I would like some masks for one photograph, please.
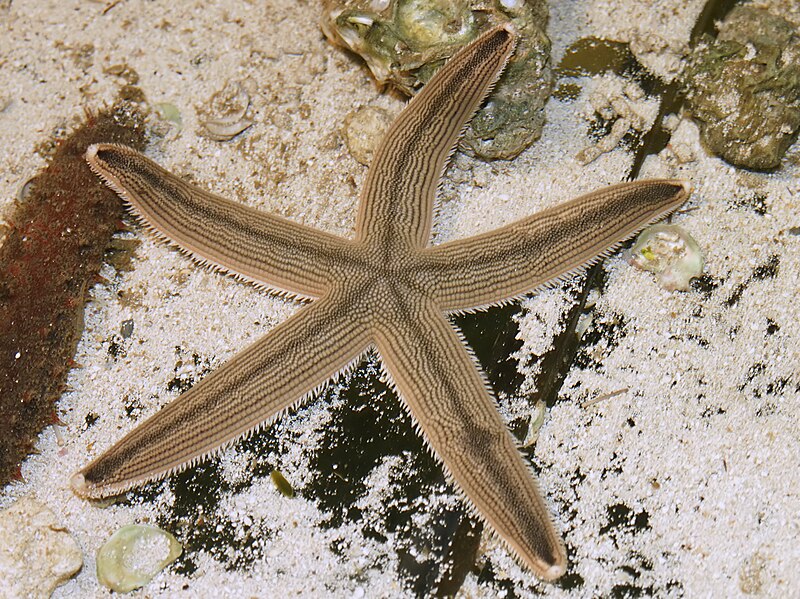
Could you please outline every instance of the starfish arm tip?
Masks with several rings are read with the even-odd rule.
[[[539,574],[543,580],[550,582],[557,580],[566,573],[567,565],[567,559],[563,556],[558,556],[558,560],[556,563],[550,564],[540,570]]]
[[[126,198],[125,191],[104,165],[102,159],[98,154],[104,150],[111,149],[125,149],[125,146],[118,144],[100,143],[96,143],[88,146],[84,154],[84,159],[87,163],[94,174],[98,176],[104,183],[121,196],[124,201],[129,202]]]
[[[99,148],[99,144],[95,143],[88,146],[85,152],[84,156],[87,161],[91,161],[96,155]]]
[[[86,498],[89,494],[88,484],[87,486],[86,480],[82,472],[77,472],[71,476],[70,481],[70,486],[75,494]]]
[[[503,23],[498,28],[505,30],[510,34],[514,36],[518,35],[518,30],[516,26],[510,21]]]

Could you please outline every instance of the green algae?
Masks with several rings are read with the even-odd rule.
[[[277,490],[285,497],[292,498],[295,496],[295,490],[281,472],[277,470],[272,470],[270,477]]]

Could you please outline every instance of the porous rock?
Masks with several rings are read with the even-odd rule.
[[[57,523],[56,516],[46,505],[32,498],[21,498],[0,513],[0,582],[0,598],[48,598],[56,587],[62,584],[79,571],[83,563],[82,552],[72,536]]]

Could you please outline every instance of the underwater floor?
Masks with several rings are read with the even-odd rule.
[[[695,189],[687,209],[673,219],[696,240],[705,255],[705,273],[684,291],[667,291],[652,273],[633,268],[619,253],[606,260],[591,287],[582,276],[503,309],[458,320],[499,393],[502,414],[528,445],[540,485],[568,547],[570,570],[557,584],[540,583],[468,514],[371,359],[308,405],[223,454],[183,473],[129,493],[126,500],[104,508],[81,499],[70,491],[69,475],[218,365],[296,311],[299,306],[198,266],[135,226],[117,238],[138,240],[130,259],[105,265],[86,305],[84,330],[64,394],[55,407],[63,424],[45,429],[22,468],[23,480],[0,492],[0,509],[27,495],[47,505],[83,549],[84,569],[54,592],[53,597],[110,597],[95,576],[95,553],[114,531],[127,524],[150,522],[175,534],[184,553],[135,596],[160,597],[295,595],[301,596],[382,597],[452,593],[467,597],[792,596],[800,584],[800,336],[796,298],[800,269],[800,147],[795,142],[777,170],[767,173],[739,169],[708,153],[688,113],[669,117],[670,143],[642,163],[639,176],[689,179]],[[158,134],[147,153],[165,167],[225,196],[337,234],[352,234],[365,168],[352,158],[340,132],[353,106],[373,105],[396,115],[404,101],[380,92],[358,61],[326,42],[318,27],[317,1],[193,2],[0,1],[0,219],[9,217],[19,190],[45,163],[43,147],[81,120],[84,108],[111,104],[125,85],[138,87],[155,110],[149,121]],[[598,102],[624,108],[650,124],[658,112],[658,97],[634,92],[642,71],[592,73],[590,67],[558,75],[541,139],[515,160],[485,163],[457,153],[443,185],[434,243],[495,229],[543,208],[628,177],[637,154],[637,131],[585,166],[575,157],[611,130],[596,111]],[[643,67],[667,79],[675,73],[703,1],[669,0],[654,10],[646,0],[551,1],[549,30],[554,66],[584,37],[634,41]],[[230,81],[239,82],[249,95],[253,127],[224,143],[200,135],[210,99]],[[572,317],[581,341],[536,435],[537,399]],[[286,497],[273,482],[271,471],[280,471],[296,493]],[[573,308],[586,288],[584,308]]]

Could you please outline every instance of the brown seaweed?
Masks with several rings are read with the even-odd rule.
[[[96,281],[105,250],[119,225],[123,212],[122,202],[90,170],[83,157],[87,145],[98,142],[117,142],[141,149],[145,146],[145,130],[141,113],[129,103],[122,103],[96,114],[87,113],[85,122],[57,145],[48,165],[36,175],[10,217],[9,228],[0,243],[0,486],[20,477],[20,462],[31,452],[37,436],[45,426],[59,421],[54,403],[65,389],[66,379],[83,326],[83,310],[89,288]]]

